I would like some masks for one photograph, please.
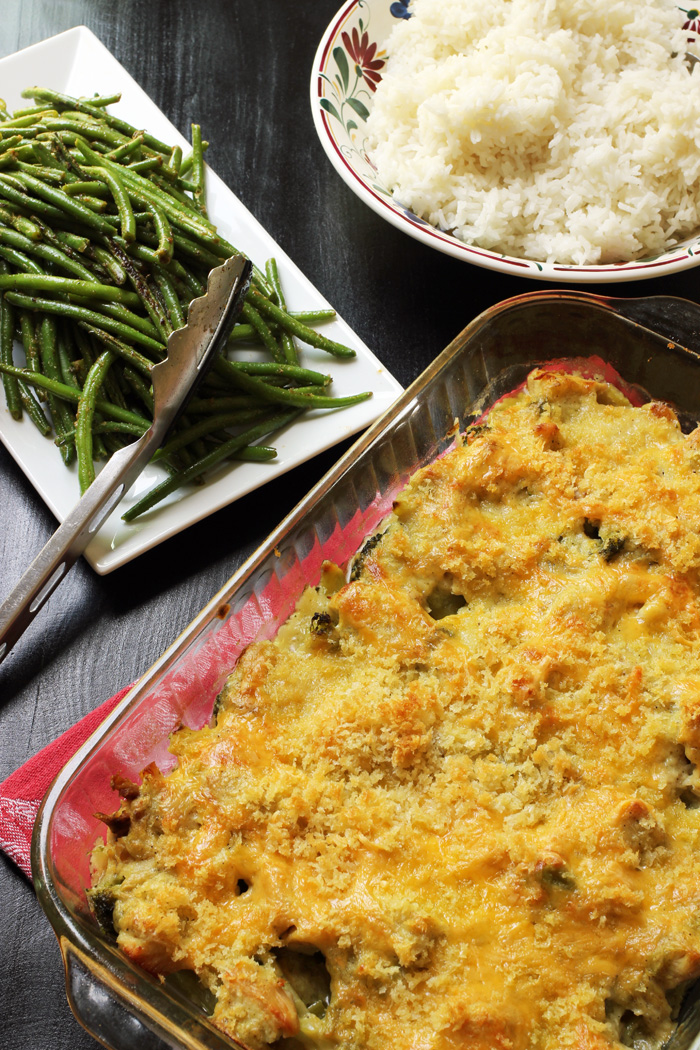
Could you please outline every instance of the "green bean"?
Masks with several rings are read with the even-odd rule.
[[[52,428],[45,415],[38,400],[27,385],[18,380],[18,384],[23,408],[32,422],[42,435],[48,436],[52,433]]]
[[[218,444],[217,435],[213,432],[204,438],[195,437],[187,447],[183,446],[179,453],[172,453],[169,461],[174,464],[176,458],[180,458],[186,452],[195,460],[204,457],[210,449]],[[186,430],[192,425],[188,415],[182,415],[178,424]]]
[[[315,310],[287,311],[288,316],[295,320],[308,325],[316,324],[334,320],[337,316],[336,312],[333,308],[320,309]]]
[[[125,360],[134,368],[148,378],[154,364],[132,347],[122,342],[108,332],[83,322],[79,322],[83,329],[110,349],[117,355]]]
[[[0,297],[0,360],[7,365],[13,365],[14,316],[11,306],[5,302],[4,298]],[[18,420],[22,418],[23,413],[21,392],[17,378],[11,375],[3,374],[3,385],[7,407],[13,419]]]
[[[78,381],[76,374],[75,362],[71,360],[65,331],[60,328],[57,331],[57,348],[60,371],[63,381],[67,384],[73,386],[77,389],[81,389],[81,385]]]
[[[172,175],[167,167],[160,169],[154,170],[149,177],[149,183],[154,189],[162,191],[168,198],[173,199],[204,222],[212,231],[216,232],[216,228],[206,214],[200,210],[193,196],[195,188],[194,183],[178,178],[174,180]]]
[[[268,461],[277,457],[277,452],[275,448],[267,446],[257,445],[247,445],[239,449],[235,449],[227,458],[244,461],[259,463]]]
[[[265,271],[266,277],[272,289],[273,293],[270,297],[280,307],[284,308],[283,295],[279,281],[279,276],[275,258],[267,258],[265,265]]]
[[[107,451],[108,456],[110,456],[130,443],[126,438],[118,434],[111,434],[107,433],[101,438]]]
[[[44,374],[47,378],[66,386],[72,390],[72,386],[64,384],[59,361],[56,325],[53,317],[43,316],[39,325],[38,334],[41,366]],[[74,425],[72,415],[66,404],[49,393],[48,402],[56,432],[60,435],[64,433]],[[66,464],[71,463],[75,456],[74,446],[66,446],[61,449],[61,454]],[[12,293],[6,293],[4,298],[7,302]]]
[[[35,241],[14,229],[9,229],[0,225],[0,243],[27,253],[31,256],[35,256],[83,280],[92,281],[94,277],[90,270],[66,251],[39,241]]]
[[[285,362],[278,363],[274,362],[249,362],[229,361],[226,366],[227,372],[229,366],[250,375],[259,376],[276,376],[288,380],[294,380],[311,386],[326,387],[332,383],[332,376],[296,365]]]
[[[119,118],[102,111],[96,106],[81,99],[75,99],[69,96],[39,88],[33,88],[23,92],[23,97],[31,97],[49,102],[58,109],[65,108],[73,108],[79,112],[105,121],[111,127],[121,132],[129,138],[138,133],[136,128]],[[144,142],[153,149],[167,156],[170,152],[170,147],[148,133],[144,132]]]
[[[47,119],[42,122],[44,130],[50,133],[61,132],[69,132],[86,139],[96,144],[99,143],[106,144],[108,148],[116,148],[124,143],[124,137],[118,133],[100,123],[92,122],[76,119],[66,115]]]
[[[289,317],[306,325],[315,324],[333,320],[337,316],[335,311],[331,309],[325,310],[293,311],[287,311]],[[256,330],[252,325],[245,323],[237,323],[234,328],[229,338],[229,342],[260,341]],[[271,331],[276,331],[279,326],[270,324]]]
[[[32,165],[36,164],[36,160],[35,141],[21,138],[19,143],[14,145],[7,144],[7,140],[0,140],[0,145],[4,148],[0,158],[3,170],[10,169],[10,173],[16,174],[19,169],[19,162],[23,162]]]
[[[74,147],[74,142],[77,136],[64,132],[51,132],[38,135],[36,141],[46,145],[56,157],[62,166],[79,180],[84,180],[85,177],[78,163],[77,152]],[[101,153],[108,152],[109,147],[103,144],[100,148]]]
[[[80,297],[122,303],[128,305],[138,305],[140,301],[139,296],[123,289],[91,281],[67,278],[41,273],[33,272],[29,273],[0,274],[0,291],[8,289],[17,291],[34,290],[52,292],[56,294],[76,295]]]
[[[172,148],[170,156],[167,163],[167,168],[170,169],[179,175],[181,168],[183,155],[181,146],[176,145]]]
[[[205,284],[200,280],[187,268],[178,260],[173,259],[167,266],[167,270],[184,283],[188,289],[189,293],[188,297],[189,299],[203,295],[205,290]]]
[[[94,107],[105,107],[119,102],[122,96],[121,93],[117,93],[107,96],[101,96],[95,95],[88,98],[87,96],[81,96],[75,101],[80,102],[84,102]]]
[[[197,423],[191,424],[162,446],[154,458],[159,459],[166,457],[180,450],[198,438],[204,437],[218,430],[222,430],[258,419],[264,415],[269,415],[269,410],[266,406],[255,410],[237,411],[202,417]]]
[[[39,348],[33,319],[31,313],[23,310],[18,311],[22,343],[25,351],[25,355],[28,369],[36,371],[40,366],[40,359]]]
[[[15,292],[5,292],[5,298],[11,303],[22,308],[57,316],[68,317],[78,320],[84,320],[115,335],[130,345],[138,345],[151,350],[158,355],[162,355],[163,345],[136,328],[126,323],[76,304],[36,297],[25,296]]]
[[[241,311],[242,315],[246,320],[255,330],[263,344],[273,357],[275,361],[280,362],[284,360],[284,353],[268,326],[260,314],[250,302],[245,301]]]
[[[94,460],[99,460],[108,459],[116,449],[108,443],[112,442],[117,443],[121,446],[130,442],[124,442],[122,438],[116,435],[108,434],[102,435],[98,433],[94,433],[94,428],[98,424],[93,420],[93,456]],[[94,417],[97,418],[97,412]]]
[[[151,157],[144,160],[133,162],[128,165],[128,170],[138,173],[148,173],[160,168],[163,166],[163,158],[159,156],[157,157]]]
[[[148,428],[148,422],[144,420],[142,424],[129,423],[113,420],[101,420],[97,422],[93,422],[92,430],[93,436],[100,436],[113,433],[124,434],[135,437],[140,437],[145,433]],[[75,440],[75,429],[66,436],[56,440],[57,445]]]
[[[188,403],[188,410],[189,414],[206,413],[231,412],[239,410],[246,410],[260,407],[261,402],[257,399],[248,395],[241,394],[218,397],[192,397]]]
[[[128,278],[127,272],[108,250],[98,245],[91,244],[87,251],[89,256],[99,263],[104,269],[108,275],[117,285],[122,286],[127,282]]]
[[[168,166],[155,176],[153,180],[164,189],[166,185],[165,180],[167,179],[171,182],[171,186],[178,191],[178,199],[182,199],[181,195],[184,195],[184,199],[189,199],[186,195],[194,193],[195,185],[189,180],[178,175],[175,179],[169,172]],[[202,142],[203,148],[206,143]]]
[[[33,240],[38,240],[41,235],[40,228],[36,221],[20,214],[14,214],[11,220],[11,224],[16,231]]]
[[[0,257],[20,270],[37,274],[43,274],[44,272],[38,264],[23,253],[0,245]]]
[[[108,187],[103,183],[97,180],[91,180],[83,181],[75,180],[77,181],[65,184],[64,191],[71,196],[89,194],[96,196],[102,194],[106,195],[108,192]]]
[[[164,305],[157,299],[143,274],[138,270],[133,261],[117,242],[109,241],[109,249],[125,271],[137,293],[141,302],[151,321],[155,334],[160,335],[165,344],[172,331],[172,326],[166,312]]]
[[[153,341],[160,340],[161,334],[157,329],[154,323],[147,317],[138,314],[121,304],[113,302],[104,301],[98,304],[101,315],[111,317],[118,321],[134,328],[145,335],[151,337]],[[159,361],[164,355],[165,338],[163,341],[158,343],[158,349],[151,347],[154,359]]]
[[[21,136],[21,141],[16,150],[19,159],[25,160],[30,163],[40,163],[57,170],[55,160],[48,145],[40,140],[38,128],[22,129]],[[7,141],[3,139],[3,144]]]
[[[81,359],[81,371],[86,376],[96,357],[92,342],[84,330],[83,326],[80,322],[74,329],[74,335],[76,347]]]
[[[129,244],[136,238],[136,224],[130,199],[122,179],[112,168],[108,168],[104,164],[94,168],[87,168],[87,174],[96,174],[108,184],[118,213],[120,226],[121,237]]]
[[[104,233],[113,233],[116,228],[114,222],[101,215],[97,215],[90,209],[71,198],[62,191],[47,185],[33,176],[24,173],[16,177],[22,184],[58,211],[59,215],[53,217],[62,218],[61,211],[70,218],[77,221],[83,225],[96,229]],[[9,177],[5,175],[1,180],[6,182]]]
[[[35,240],[40,240],[42,235],[40,227],[25,216],[8,210],[3,204],[0,204],[0,223],[8,227],[12,227],[30,239]],[[22,224],[18,227],[17,223]]]
[[[83,112],[75,108],[66,107],[60,110],[57,109],[56,115],[66,120],[72,120],[88,124],[93,124],[97,122],[100,127],[105,123],[99,119],[96,121],[92,117],[88,119],[88,116]],[[126,136],[121,135],[122,139],[126,138]]]
[[[150,201],[161,207],[171,222],[195,238],[203,238],[213,251],[218,247],[218,257],[222,258],[235,253],[235,249],[216,234],[212,225],[200,214],[184,206],[182,202],[174,199],[173,195],[165,192],[148,180],[143,179],[132,167],[120,167],[102,157],[101,162],[112,170],[117,169],[123,176],[127,184]],[[100,161],[85,141],[79,140],[78,147],[88,161],[99,165]]]
[[[50,227],[42,226],[42,232],[45,237],[53,242],[57,242],[61,245],[63,250],[76,252],[82,255],[88,251],[91,244],[90,238],[75,233],[70,231],[62,230],[53,231]]]
[[[234,437],[185,470],[179,472],[157,485],[121,516],[123,520],[130,521],[151,508],[176,489],[195,479],[239,449],[268,434],[282,428],[298,416],[298,412],[288,412],[274,416]]]
[[[108,202],[105,200],[84,195],[76,195],[70,198],[83,205],[93,212],[101,214],[108,210]]]
[[[29,116],[36,117],[42,113],[47,113],[46,106],[40,105],[37,106],[21,108],[14,111],[13,115],[13,119]],[[52,114],[57,115],[57,110],[49,110]]]
[[[334,397],[318,394],[317,392],[274,387],[236,368],[233,363],[219,359],[217,366],[229,366],[227,372],[234,385],[264,401],[272,403],[284,404],[308,408],[337,408],[349,406],[366,400],[372,396],[370,391],[343,397]]]
[[[97,356],[97,351],[92,339],[86,329],[85,322],[79,322],[72,328],[76,346],[81,359],[81,374],[83,374],[83,381]],[[110,401],[124,409],[127,407],[122,388],[126,386],[117,370],[111,369],[105,377],[104,388],[105,395]],[[101,340],[94,340],[95,344]]]
[[[37,139],[31,140],[31,148],[34,156],[46,167],[62,171],[67,179],[70,174],[46,144]]]
[[[73,362],[73,370],[75,379],[79,388],[82,389],[88,372],[85,362],[81,356]]]
[[[356,352],[352,349],[326,337],[310,328],[288,314],[262,295],[253,289],[250,294],[251,303],[263,313],[273,318],[280,326],[310,345],[324,350],[334,356],[346,358],[356,356]]]
[[[12,150],[4,154],[0,155],[0,171],[4,171],[8,169],[14,170],[16,168],[17,154]]]
[[[227,372],[223,375],[218,374],[219,360],[216,360],[201,385],[200,392],[205,399],[213,397],[230,396],[237,390]]]
[[[115,354],[110,350],[105,350],[96,360],[89,372],[78,403],[75,428],[75,444],[78,462],[78,472],[81,494],[85,492],[95,477],[93,458],[93,438],[92,429],[97,395],[102,387],[105,376],[115,359]]]
[[[105,155],[109,160],[120,161],[130,156],[135,152],[139,152],[144,142],[144,135],[140,133]]]
[[[62,186],[65,183],[66,175],[65,171],[36,164],[37,163],[28,163],[16,157],[15,165],[18,172],[29,175],[47,182]]]
[[[163,265],[170,263],[173,257],[174,245],[174,239],[172,229],[166,214],[160,207],[151,202],[146,202],[147,209],[151,216],[158,243],[156,250],[156,254]]]
[[[0,140],[0,149],[3,154],[8,151],[12,151],[14,147],[20,144],[23,140],[21,135],[17,134],[5,139]]]
[[[49,131],[45,130],[37,133],[37,140],[42,141],[49,142],[60,152],[59,146],[65,151],[65,156],[70,160],[69,167],[76,162],[72,152],[75,148],[77,140],[83,137],[74,132],[66,131]],[[110,147],[109,143],[93,141],[92,145],[95,152],[102,154],[109,152]]]
[[[205,169],[203,156],[201,126],[193,123],[191,127],[192,157],[192,180],[194,196],[201,212],[206,216],[207,212],[206,202]]]
[[[151,417],[154,409],[154,401],[150,386],[146,384],[138,373],[130,367],[126,367],[123,373],[125,380],[132,391],[141,402]]]
[[[41,366],[46,377],[62,381],[58,357],[56,324],[53,318],[46,316],[40,319],[38,332]]]
[[[286,311],[286,302],[279,275],[277,264],[275,258],[269,258],[266,263],[266,275],[277,301],[277,305],[282,309]],[[298,356],[293,338],[288,332],[283,331],[280,340],[284,359],[288,362],[294,364],[298,363]]]
[[[172,233],[175,249],[208,270],[221,264],[222,257],[213,253],[203,246],[197,243],[177,229],[173,229]]]
[[[163,268],[159,267],[154,267],[153,272],[153,277],[160,292],[166,308],[171,326],[173,330],[184,327],[186,320],[181,306],[180,301],[171,278]]]
[[[42,373],[7,365],[0,361],[0,373],[16,376],[19,379],[34,386],[43,388],[57,399],[77,405],[81,392],[59,380],[50,378]],[[138,425],[147,422],[143,416],[114,404],[106,400],[98,398],[95,403],[96,410],[113,419]]]
[[[225,408],[224,411],[218,412],[211,411],[207,412],[198,412],[191,409],[191,404],[188,404],[188,411],[191,415],[206,417],[210,420],[225,416],[231,419],[231,426],[243,424],[260,418],[260,417],[269,413],[270,409],[269,405],[257,402],[253,402],[247,407],[243,407]],[[222,399],[234,402],[234,398]]]
[[[179,277],[170,266],[162,267],[154,266],[153,271],[154,279],[157,274],[162,273],[166,278],[173,292],[177,297],[180,310],[184,319],[189,309],[189,305],[193,299],[193,295],[190,286]],[[162,295],[164,294],[162,289],[160,289]]]
[[[8,120],[4,122],[2,126],[3,130],[10,128],[27,128],[37,123],[41,119],[45,117],[52,117],[56,116],[56,111],[39,107]]]
[[[260,342],[256,329],[251,324],[245,323],[237,323],[234,327],[229,337],[229,344],[239,342],[256,341]]]
[[[43,217],[54,221],[63,220],[64,216],[63,212],[52,204],[31,196],[27,193],[22,184],[15,181],[9,176],[3,173],[0,176],[0,195],[12,203],[31,212]]]
[[[224,258],[235,253],[235,249],[216,234],[213,226],[203,214],[195,210],[188,198],[177,193],[171,186],[166,193],[154,179],[135,182],[140,177],[131,167],[125,170],[125,177],[134,189],[163,210],[172,224],[180,228],[186,235],[200,240],[216,254],[217,258]]]
[[[310,389],[318,393],[318,389],[316,385],[309,387],[295,385],[282,375],[270,375],[265,377],[264,381],[268,386],[295,390],[297,393],[300,390],[307,391]]]

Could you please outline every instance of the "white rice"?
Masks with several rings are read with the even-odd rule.
[[[682,57],[688,46],[681,13],[671,0],[412,0],[412,18],[397,23],[386,44],[389,59],[368,120],[368,150],[380,178],[404,207],[466,242],[507,255],[576,265],[619,262],[655,255],[700,229],[700,67],[690,71]]]

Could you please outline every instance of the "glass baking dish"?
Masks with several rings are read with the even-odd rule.
[[[590,372],[614,368],[637,394],[673,403],[686,430],[700,419],[700,352],[700,305],[674,298],[614,299],[554,290],[525,294],[492,307],[473,320],[374,426],[360,438],[207,605],[67,765],[46,795],[35,826],[32,861],[37,894],[59,940],[65,965],[68,1000],[76,1016],[92,1035],[112,1050],[160,1050],[164,1047],[222,1048],[236,1045],[213,1026],[193,990],[172,981],[160,982],[128,961],[98,928],[86,904],[90,850],[104,829],[93,813],[115,811],[120,801],[110,786],[110,775],[117,771],[134,780],[152,760],[164,771],[175,762],[168,750],[169,734],[181,724],[197,728],[209,720],[218,690],[243,649],[256,638],[271,637],[293,609],[305,585],[318,583],[324,559],[345,563],[386,514],[411,473],[450,447],[457,423],[461,429],[480,417],[498,398],[517,387],[535,365],[564,359],[573,367]],[[691,1000],[668,1050],[700,1048],[700,1013]]]

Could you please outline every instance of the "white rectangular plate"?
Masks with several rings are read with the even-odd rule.
[[[98,574],[106,574],[183,529],[365,427],[386,410],[403,389],[341,317],[322,327],[324,333],[356,350],[357,358],[342,362],[308,346],[301,347],[302,364],[333,375],[332,394],[340,396],[372,389],[373,398],[347,409],[310,413],[270,439],[279,454],[267,464],[226,464],[208,478],[206,485],[183,490],[127,526],[119,515],[164,476],[160,468],[148,466],[117,509],[104,524],[84,554]],[[29,104],[20,95],[25,88],[38,85],[75,96],[121,92],[122,98],[110,111],[172,144],[188,145],[185,140],[92,32],[82,25],[0,60],[0,94],[10,110]],[[225,237],[261,267],[270,256],[276,259],[290,310],[319,309],[329,305],[224,183],[211,171],[207,170],[207,197],[210,216]],[[66,468],[51,441],[41,436],[29,420],[13,421],[0,397],[0,438],[59,521],[63,521],[80,496],[76,469]],[[217,129],[204,129],[206,138],[214,138]]]

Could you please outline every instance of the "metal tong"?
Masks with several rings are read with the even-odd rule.
[[[0,663],[24,632],[40,609],[164,440],[182,412],[198,381],[228,337],[249,286],[252,264],[242,256],[234,256],[210,272],[206,294],[190,303],[187,325],[173,332],[168,339],[166,358],[153,367],[151,374],[154,399],[154,418],[151,426],[138,440],[114,453],[105,466],[23,575],[0,608]]]

